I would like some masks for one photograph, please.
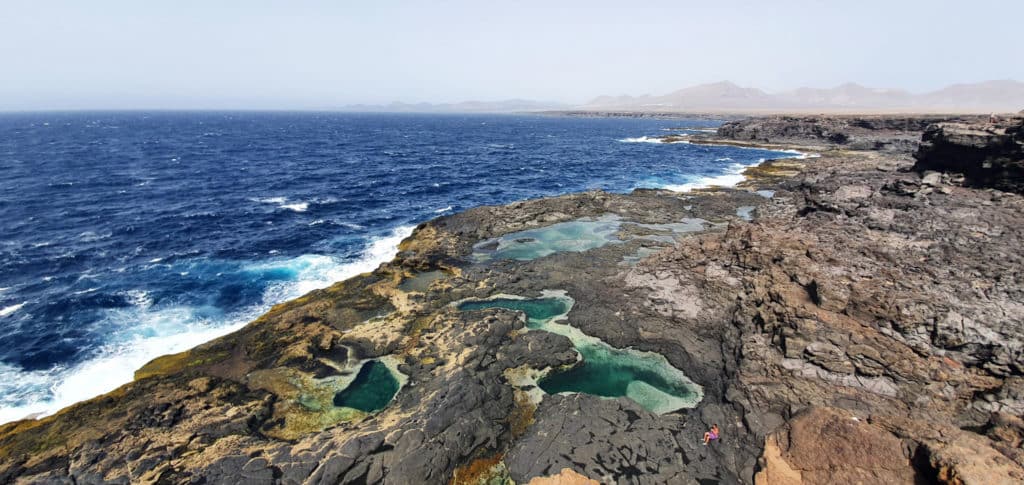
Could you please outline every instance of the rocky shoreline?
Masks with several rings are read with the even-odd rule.
[[[750,170],[740,188],[677,193],[643,189],[627,195],[591,192],[475,209],[425,222],[402,245],[397,258],[375,270],[278,306],[241,330],[181,354],[158,358],[138,371],[136,382],[43,419],[0,425],[0,483],[560,483],[556,479],[613,483],[1019,483],[1024,480],[1024,267],[1019,249],[1024,241],[1024,198],[1020,194],[1020,118],[1001,126],[931,125],[938,119],[860,122],[802,117],[798,120],[750,119],[725,124],[717,135],[694,135],[692,142],[759,144],[821,153],[818,159],[769,161]],[[580,366],[578,343],[560,333],[531,327],[532,309],[460,308],[460,303],[510,295],[539,305],[554,293],[572,298],[571,310],[558,322],[616,349],[656,354],[699,386],[703,396],[696,406],[659,414],[640,404],[661,384],[657,374],[626,367],[631,392],[613,399],[582,393],[548,394],[537,387],[543,376]],[[399,389],[382,409],[337,407],[337,396],[356,382],[367,361],[390,365]],[[967,145],[987,172],[943,163],[953,148]],[[723,438],[704,447],[700,436],[712,423],[721,426]]]

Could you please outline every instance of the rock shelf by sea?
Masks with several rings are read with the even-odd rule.
[[[750,170],[740,188],[678,193],[654,189],[616,195],[595,191],[475,209],[434,219],[417,227],[394,260],[368,272],[276,307],[241,330],[183,353],[158,358],[136,372],[137,381],[44,419],[0,426],[0,481],[74,483],[524,483],[556,475],[608,483],[1019,483],[1024,480],[1024,304],[1021,245],[1024,240],[1024,199],[1019,192],[1020,118],[999,127],[936,126],[918,149],[923,123],[806,119],[785,121],[756,119],[726,123],[717,136],[694,135],[706,142],[779,143],[781,148],[814,149],[821,157],[768,162]],[[673,369],[700,388],[699,401],[664,412],[654,412],[642,393],[615,397],[582,392],[544,392],[543,377],[582,365],[575,331],[615,349],[663,357],[664,373]],[[531,326],[529,311],[508,302],[508,295],[526,299],[572,298],[562,315]],[[960,145],[992,170],[957,175],[940,157]],[[352,384],[380,381],[394,397],[360,391],[361,410],[337,405],[335,398]],[[587,243],[574,249],[567,238],[543,232],[558,225]],[[704,447],[700,437],[711,424],[719,424],[722,439]],[[507,304],[460,309],[457,302],[496,299]],[[543,325],[567,325],[548,332]]]

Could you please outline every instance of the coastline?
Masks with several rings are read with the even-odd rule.
[[[161,357],[141,368],[137,381],[43,419],[0,425],[0,459],[0,477],[52,477],[89,472],[123,477],[125,456],[132,456],[133,479],[181,480],[201,476],[235,477],[259,472],[270,481],[373,481],[430,477],[433,484],[470,473],[522,482],[583,463],[592,478],[665,482],[681,477],[752,483],[758,474],[794,467],[807,476],[855,478],[866,469],[882,482],[944,471],[977,480],[1015,476],[1020,470],[989,430],[1015,430],[997,411],[1016,412],[1012,353],[978,356],[958,342],[986,337],[958,334],[955,325],[915,323],[956,316],[972,325],[998,325],[991,308],[1011,308],[1017,289],[991,285],[983,299],[962,289],[964,273],[978,281],[1009,280],[1018,263],[1012,251],[1024,237],[1018,227],[1024,197],[958,185],[911,171],[909,153],[826,147],[818,158],[769,160],[744,170],[740,187],[676,192],[642,189],[624,195],[594,191],[471,209],[420,224],[392,260],[370,271],[280,305],[239,331],[180,354]],[[624,398],[606,399],[586,394],[546,395],[536,404],[504,372],[572,367],[579,361],[568,338],[545,332],[526,332],[520,313],[497,309],[463,313],[449,303],[506,294],[538,299],[555,289],[576,300],[565,322],[615,348],[657,353],[706,391],[696,407],[658,416]],[[383,411],[356,421],[340,420],[301,398],[319,382],[352,370],[352,363],[393,357],[409,382]],[[519,245],[548,240],[513,235],[610,214],[618,216],[617,243],[551,253],[542,258],[475,263],[470,259],[478,242],[509,235]],[[693,436],[712,423],[720,423],[731,446],[704,448]],[[623,450],[661,466],[638,471],[636,461],[602,459],[610,450]],[[67,450],[96,458],[83,468],[65,467]],[[1018,329],[985,326],[1010,344],[1020,337]],[[960,217],[975,221],[971,233],[947,230]],[[824,449],[833,457],[823,464],[804,460]],[[133,456],[143,442],[167,444]],[[808,151],[808,145],[771,144],[775,148]],[[993,465],[982,470],[969,467],[977,459]],[[992,261],[985,254],[1006,254],[1005,261]],[[839,444],[859,443],[856,454]],[[98,456],[100,436],[109,446]]]
[[[201,333],[192,333],[171,336],[164,342],[147,342],[147,348],[154,348],[158,345],[169,345],[173,352],[160,354],[151,352],[140,358],[144,350],[137,350],[125,355],[118,354],[96,361],[90,361],[67,370],[68,376],[62,380],[61,388],[70,387],[68,391],[62,391],[51,401],[37,403],[13,410],[6,410],[0,414],[0,425],[27,419],[42,419],[82,402],[100,398],[133,381],[132,375],[136,375],[152,361],[175,354],[186,353],[192,348],[204,345],[237,331],[268,312],[268,310],[222,327],[211,328]],[[358,274],[370,271],[382,264],[393,262],[398,252],[400,242],[411,234],[413,226],[395,228],[389,236],[370,241],[365,249],[369,257],[341,264],[346,277],[333,282],[338,283]],[[733,188],[745,179],[742,173],[766,161],[762,159],[756,163],[746,165],[737,170],[727,170],[718,176],[702,178],[692,183],[665,186],[658,189],[680,193]],[[754,144],[736,145],[745,148],[796,152],[793,148],[784,148],[780,145],[768,147]],[[92,383],[102,380],[101,386],[84,388],[74,383],[81,380]],[[333,284],[325,281],[319,284],[304,286],[309,289],[319,289]],[[306,297],[305,293],[277,304],[284,304]],[[388,250],[376,247],[382,242],[388,242]],[[122,365],[126,359],[137,364],[126,367]],[[552,197],[561,197],[575,194],[568,193]],[[437,219],[449,214],[441,214]],[[431,223],[434,218],[423,223]]]

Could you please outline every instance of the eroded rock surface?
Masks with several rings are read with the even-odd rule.
[[[139,370],[136,382],[47,418],[0,425],[0,483],[526,483],[559,479],[608,483],[1021,483],[1024,479],[1024,255],[1024,197],[1014,193],[973,187],[949,173],[915,173],[909,153],[827,149],[820,158],[769,162],[753,171],[743,189],[678,194],[645,190],[628,195],[593,192],[470,210],[420,225],[391,264],[277,307],[242,330],[187,352],[158,359]],[[505,295],[539,298],[558,290],[575,300],[565,322],[613,346],[659,353],[705,390],[697,407],[657,415],[626,398],[606,399],[584,394],[546,395],[529,382],[543,371],[577,364],[577,355],[568,338],[544,331],[526,331],[523,313],[497,308],[460,312],[454,302]],[[574,220],[610,216],[618,221],[617,242],[578,252],[559,252],[534,259],[472,260],[473,245],[502,235]],[[393,362],[408,381],[380,412],[355,412],[333,406],[332,398],[367,358]],[[721,427],[721,438],[704,447],[700,437],[713,423]],[[673,223],[703,219],[700,231],[672,231]]]
[[[1024,194],[1024,116],[993,123],[941,123],[929,126],[924,133],[920,147],[914,157],[918,160],[913,169],[921,172],[928,171],[948,172],[963,175],[970,186],[989,187]]]
[[[783,143],[837,145],[851,149],[864,150],[913,151],[920,141],[920,134],[928,126],[936,122],[957,120],[970,121],[981,119],[977,117],[921,116],[852,116],[778,116],[758,117],[728,122],[719,127],[718,135],[729,139],[773,143]]]

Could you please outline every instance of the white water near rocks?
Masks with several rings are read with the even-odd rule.
[[[295,279],[268,287],[260,304],[216,321],[203,317],[200,309],[188,307],[151,308],[144,295],[139,295],[135,306],[114,312],[111,317],[145,322],[140,326],[133,326],[131,332],[118,336],[100,350],[95,357],[72,367],[58,367],[37,371],[28,371],[0,363],[0,393],[9,395],[30,393],[48,383],[51,396],[44,399],[35,399],[24,405],[0,408],[0,423],[21,419],[44,417],[71,404],[111,391],[133,379],[135,370],[159,356],[183,351],[237,330],[276,304],[298,297],[309,292],[373,269],[394,257],[398,244],[412,233],[413,226],[401,226],[389,235],[375,240],[365,250],[361,258],[347,263],[328,256],[310,255],[279,261],[264,262],[251,265],[251,270],[286,269],[295,272]]]

